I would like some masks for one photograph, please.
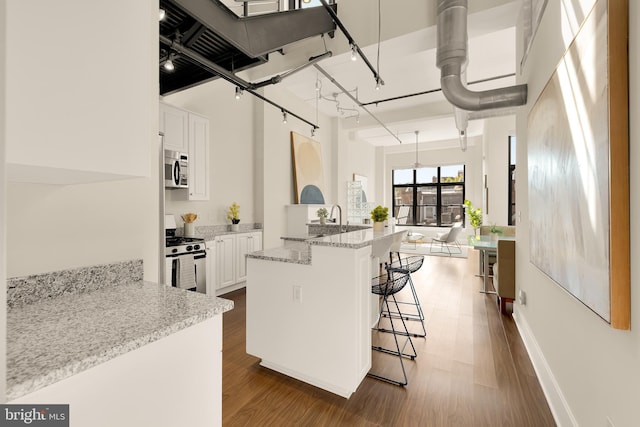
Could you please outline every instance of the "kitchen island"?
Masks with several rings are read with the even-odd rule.
[[[366,229],[305,240],[291,245],[252,253],[247,256],[247,352],[262,359],[261,365],[347,398],[353,393],[371,368],[371,327],[377,315],[378,298],[371,293],[371,280],[378,268],[378,262],[372,255],[388,254],[390,246],[406,232],[387,229],[380,232]]]
[[[222,313],[233,308],[233,302],[142,280],[142,261],[133,261],[18,278],[9,279],[7,322],[7,398],[11,404],[70,404],[71,425],[112,426],[130,426],[221,425],[221,383]]]

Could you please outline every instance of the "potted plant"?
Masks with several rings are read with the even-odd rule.
[[[326,208],[322,207],[323,208],[319,208],[316,213],[319,219],[321,225],[325,225],[326,224],[326,220],[329,214]]]
[[[504,231],[501,227],[497,226],[494,224],[492,224],[489,229],[489,230],[491,234],[491,239],[495,241],[499,239],[499,236],[503,234],[505,232]]]
[[[232,222],[231,229],[231,231],[238,231],[239,227],[238,225],[240,221],[239,214],[240,210],[240,206],[235,202],[233,202],[228,208],[226,217]]]
[[[480,208],[476,208],[469,200],[465,200],[463,205],[468,216],[470,225],[474,228],[474,237],[476,237],[478,228],[482,225],[482,212]]]
[[[373,228],[374,231],[384,231],[384,223],[388,218],[388,208],[380,205],[374,208],[371,212],[371,219],[374,221]]]

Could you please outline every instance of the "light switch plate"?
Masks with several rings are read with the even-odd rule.
[[[293,288],[293,300],[296,302],[301,302],[302,300],[302,286],[298,285],[295,285]]]

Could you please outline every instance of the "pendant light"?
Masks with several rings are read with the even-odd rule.
[[[422,167],[418,160],[418,138],[419,132],[417,129],[415,132],[416,139],[415,148],[415,158],[414,169],[417,169]]]

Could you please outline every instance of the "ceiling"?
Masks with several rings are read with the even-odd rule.
[[[377,91],[374,75],[361,58],[353,62],[347,39],[336,29],[336,38],[309,35],[279,51],[283,54],[248,55],[232,43],[219,36],[211,26],[207,28],[185,14],[176,4],[210,0],[161,0],[161,6],[178,9],[170,19],[161,24],[161,34],[170,37],[178,27],[183,34],[196,36],[187,41],[195,51],[208,52],[213,61],[249,81],[259,81],[305,64],[309,57],[331,50],[334,56],[321,60],[318,65],[360,101],[360,107],[312,65],[283,79],[277,86],[306,101],[314,110],[333,117],[343,117],[342,128],[352,131],[355,137],[377,146],[395,146],[415,143],[415,130],[419,131],[419,142],[457,140],[458,134],[452,114],[453,110],[440,91],[440,71],[436,66],[435,0],[427,0],[428,6],[406,0],[391,4],[387,3],[380,20],[382,40],[378,46],[378,2],[371,0],[338,3],[337,15],[373,66],[377,69],[385,84]],[[473,0],[468,15],[469,55],[466,77],[472,91],[515,85],[516,57],[516,41],[515,26],[521,6],[521,0]],[[212,79],[212,75],[184,59],[175,66],[186,67],[180,82],[172,82],[176,77],[161,74],[161,90],[163,94]],[[470,120],[467,134],[469,138],[483,134],[485,120]],[[430,13],[426,25],[420,21],[411,28],[410,18],[426,10]],[[363,17],[376,22],[363,27]],[[292,33],[297,26],[291,25],[287,29]],[[316,7],[316,12],[325,12],[322,7]],[[361,105],[376,116],[371,117]],[[306,117],[313,123],[316,117]],[[252,67],[249,71],[239,72]]]
[[[398,138],[405,143],[415,143],[415,131],[419,130],[419,142],[458,140],[458,134],[452,114],[453,110],[440,91],[440,71],[436,66],[436,36],[435,25],[397,37],[382,41],[380,45],[380,64],[379,73],[386,84],[376,91],[374,76],[361,58],[351,61],[351,52],[348,48],[342,53],[321,61],[319,65],[352,94],[386,125],[396,137],[374,120],[312,66],[282,81],[281,86],[329,116],[346,118],[343,126],[354,130],[358,138],[376,146],[399,145]],[[516,57],[516,41],[515,26],[521,2],[515,1],[469,15],[469,58],[466,75],[471,90],[482,90],[515,85]],[[467,134],[469,138],[481,135],[484,130],[484,120],[471,120]],[[377,43],[361,48],[375,68],[377,60]],[[423,92],[430,93],[384,102],[386,99],[414,94]],[[321,98],[317,100],[316,79],[321,81]],[[348,20],[342,16],[339,2],[337,15],[344,21]],[[336,99],[343,111],[337,109],[333,94],[338,94]],[[382,27],[390,26],[382,15]],[[492,79],[482,83],[472,83],[486,79]],[[351,35],[358,43],[358,35]],[[370,1],[372,7],[378,2]],[[359,114],[359,124],[355,120]],[[510,76],[497,79],[498,76]]]

